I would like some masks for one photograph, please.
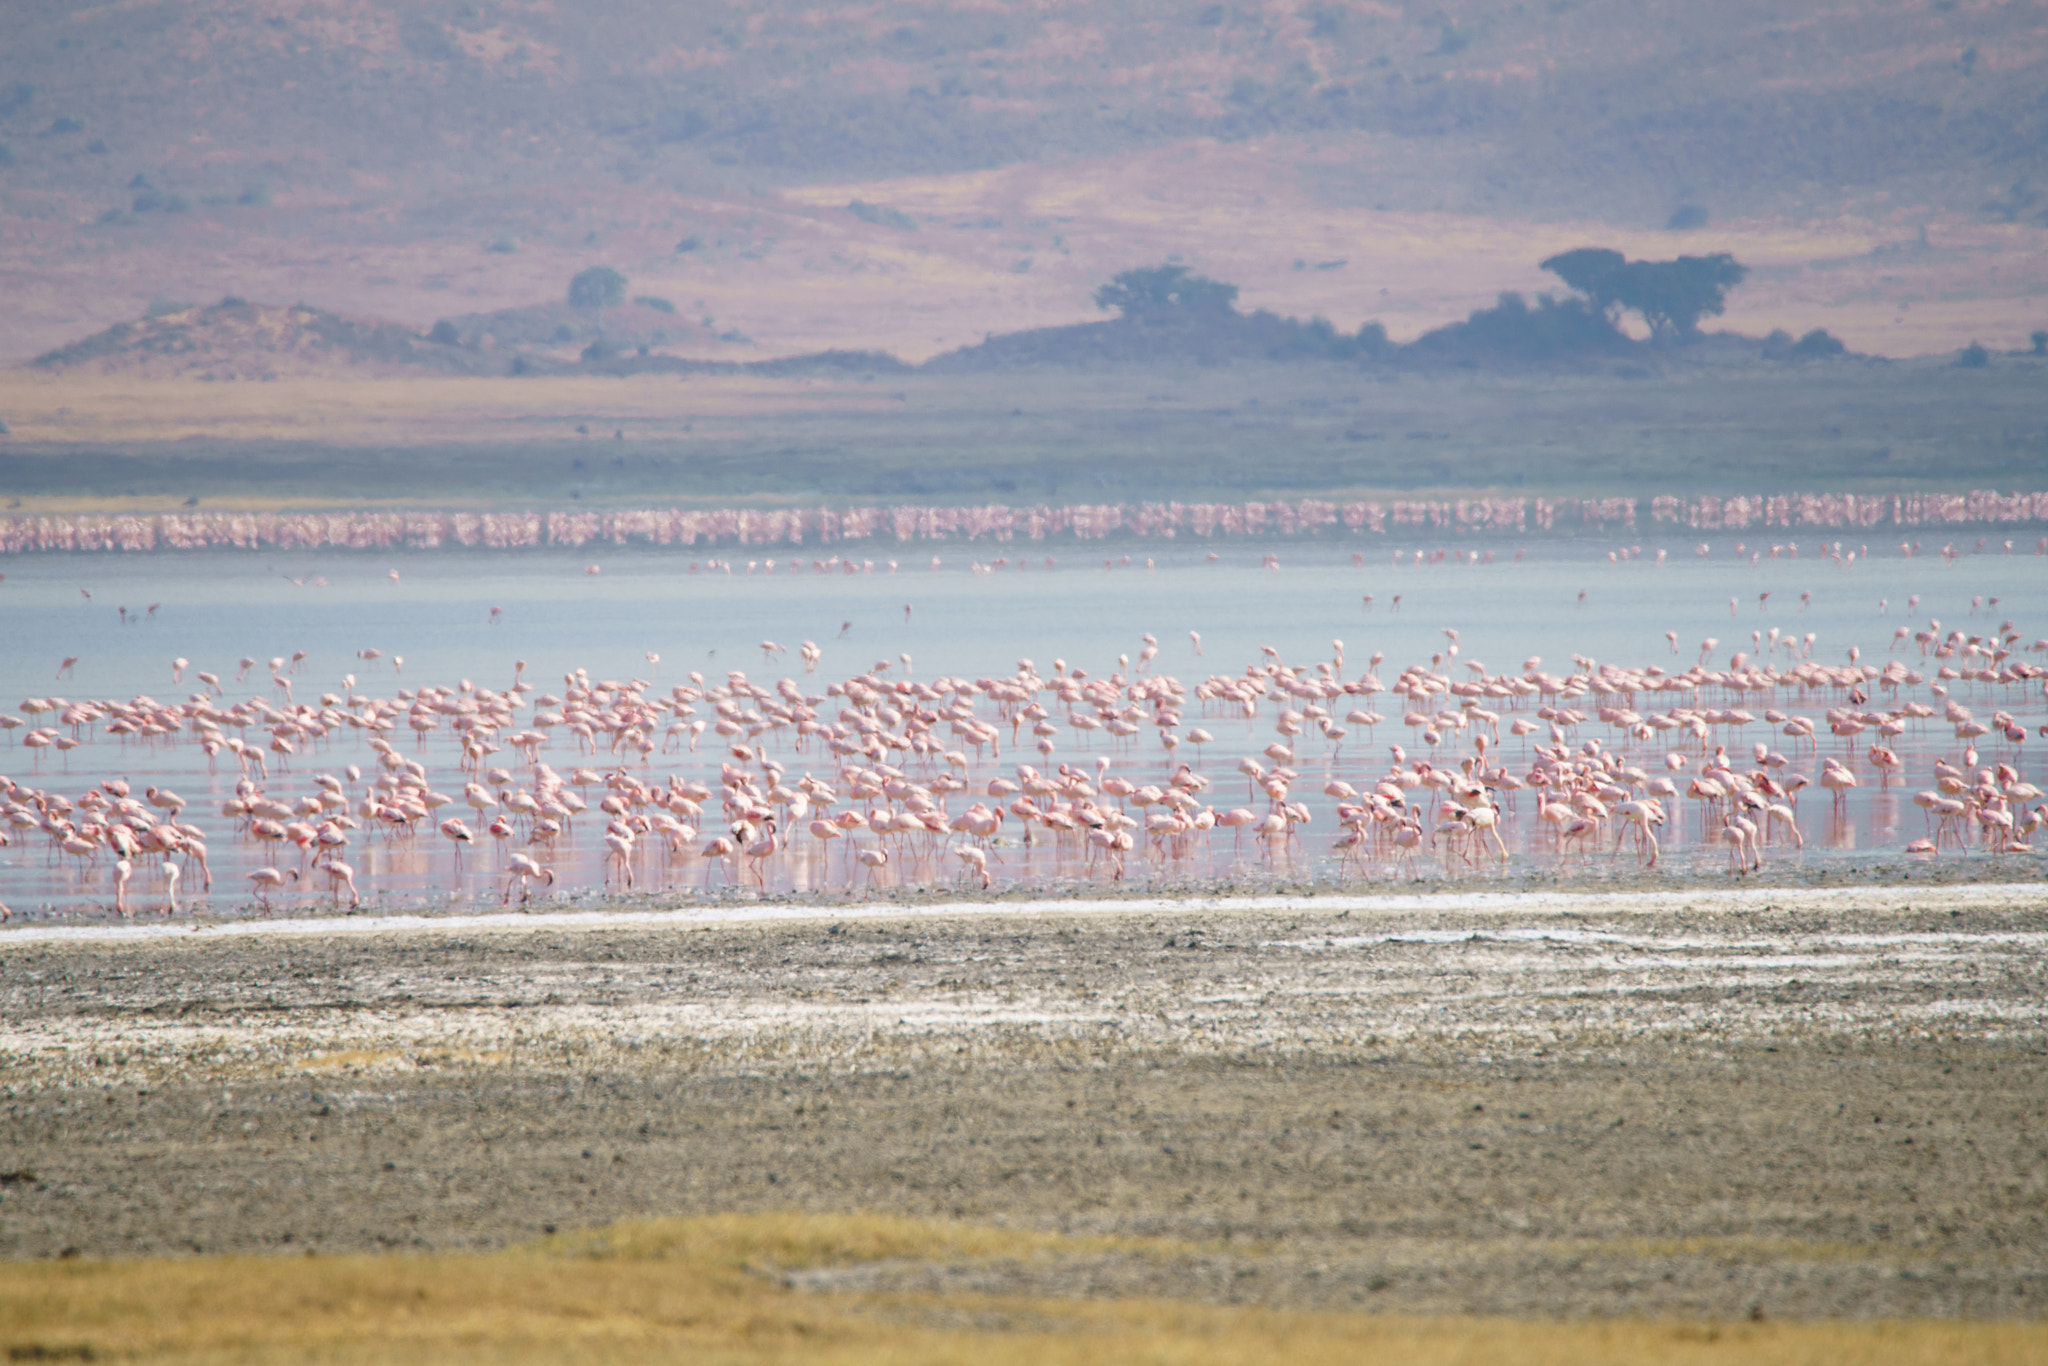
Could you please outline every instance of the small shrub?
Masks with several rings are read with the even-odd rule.
[[[435,324],[427,335],[427,341],[440,345],[455,345],[459,343],[459,334],[454,324],[449,319],[441,319]]]
[[[2031,355],[2039,356],[2048,356],[2048,330],[2036,330],[2029,335],[2032,349]]]
[[[1828,358],[1844,354],[1847,349],[1845,344],[1823,329],[1816,328],[1802,336],[1791,349],[1790,354],[1796,358],[1805,359]]]
[[[517,240],[508,235],[501,235],[487,244],[486,251],[493,254],[514,254],[519,250]]]
[[[899,210],[885,206],[870,204],[856,198],[846,206],[846,211],[865,222],[876,225],[907,231],[917,231],[919,226],[913,218]]]
[[[81,120],[70,116],[61,116],[54,120],[47,130],[46,135],[53,136],[77,134],[84,131],[85,125]]]
[[[686,254],[701,250],[704,244],[701,237],[693,234],[680,240],[675,249],[676,254]]]
[[[1989,364],[1989,352],[1980,344],[1974,341],[1958,354],[1956,365],[1960,368],[1986,368]]]
[[[89,154],[98,155],[106,155],[110,153],[110,146],[102,139],[95,139],[88,144],[86,149]]]
[[[272,201],[272,192],[268,186],[258,183],[245,188],[237,198],[236,202],[240,205],[248,207],[268,207]]]
[[[598,310],[619,305],[623,300],[627,277],[609,266],[593,266],[578,273],[571,281],[568,292],[568,302],[572,307]]]
[[[1667,230],[1676,231],[1690,231],[1704,228],[1709,223],[1709,214],[1705,207],[1695,204],[1682,204],[1673,211],[1666,223]]]
[[[185,311],[194,305],[159,296],[151,301],[147,307],[145,314],[146,318],[156,318]]]
[[[191,203],[183,195],[163,192],[152,188],[145,188],[134,196],[131,203],[131,211],[135,213],[153,212],[178,213],[188,211]]]
[[[641,306],[660,312],[672,315],[676,313],[675,305],[669,300],[656,296],[635,296],[634,303]]]
[[[573,341],[576,335],[574,329],[564,322],[556,326],[552,335],[552,340],[557,343],[565,343]]]

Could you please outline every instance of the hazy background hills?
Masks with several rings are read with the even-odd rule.
[[[2048,285],[2048,13],[2039,4],[1888,0],[1836,5],[1580,0],[1445,5],[1322,0],[1249,4],[894,0],[848,5],[445,0],[14,0],[0,62],[0,276],[13,314],[0,358],[17,361],[159,307],[233,294],[407,323],[556,302],[574,271],[602,261],[679,308],[673,345],[738,359],[829,346],[883,346],[916,360],[998,331],[1095,317],[1087,293],[1115,270],[1175,256],[1242,285],[1247,305],[1354,326],[1376,316],[1400,339],[1463,315],[1504,288],[1545,288],[1536,259],[1593,239],[1639,255],[1731,249],[1757,269],[1728,318],[1746,331],[1829,325],[1859,349],[1901,355],[1984,341],[2020,345]]]

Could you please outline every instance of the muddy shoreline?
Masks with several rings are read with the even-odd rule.
[[[1706,875],[1643,870],[1632,862],[1604,858],[1575,869],[1520,868],[1492,875],[1443,875],[1434,870],[1383,880],[1234,875],[1207,879],[1112,881],[1077,877],[973,891],[967,878],[918,885],[761,892],[741,884],[622,894],[594,887],[520,898],[485,894],[467,900],[369,897],[352,910],[333,898],[304,894],[267,912],[253,899],[239,905],[188,907],[166,920],[144,908],[128,923],[104,905],[52,909],[17,907],[11,920],[0,924],[0,946],[30,927],[118,927],[128,924],[214,927],[322,920],[344,923],[397,917],[403,922],[508,912],[545,915],[704,911],[721,920],[812,915],[914,913],[971,904],[978,908],[1096,907],[1134,901],[1195,906],[1260,898],[1400,902],[1417,897],[1441,898],[1671,896],[1738,896],[1777,891],[1922,890],[2048,884],[2048,856],[1971,854],[1823,862],[1774,861],[1755,873]]]
[[[1184,1253],[957,1267],[909,1264],[813,1275],[804,1284],[1183,1296],[1215,1301],[1522,1314],[2034,1317],[2048,1309],[2048,899],[2033,885],[1918,885],[1716,895],[1459,897],[1103,905],[770,907],[783,918],[623,924],[601,914],[494,924],[327,922],[164,937],[0,933],[0,1256],[30,1258],[486,1248],[617,1218],[733,1210],[848,1208],[1182,1240]]]

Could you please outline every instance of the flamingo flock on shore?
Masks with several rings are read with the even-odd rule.
[[[229,700],[224,669],[194,672],[204,689],[184,701],[29,698],[0,727],[19,734],[29,774],[0,780],[0,842],[42,848],[45,886],[70,882],[74,903],[171,913],[211,894],[213,849],[232,848],[237,887],[265,911],[298,889],[351,910],[378,888],[436,883],[437,849],[457,887],[484,880],[501,903],[596,872],[598,886],[621,893],[724,884],[760,892],[967,882],[974,886],[1273,875],[1477,875],[1511,861],[1510,835],[1531,860],[1571,868],[1595,859],[1660,869],[1676,845],[1740,874],[1808,841],[1801,796],[1820,787],[1840,828],[1859,789],[1912,791],[1925,828],[1902,852],[2025,855],[2048,818],[2041,791],[2024,776],[2029,735],[2047,736],[2048,639],[2025,644],[2013,621],[1970,634],[1935,623],[1896,629],[1883,663],[1817,661],[1811,638],[1774,631],[1716,665],[1713,638],[1692,659],[1624,665],[1573,656],[1571,670],[1548,670],[1537,656],[1506,672],[1463,658],[1455,629],[1431,658],[1393,671],[1378,653],[1353,670],[1338,640],[1327,658],[1290,662],[1269,646],[1240,670],[1185,682],[1161,670],[1160,640],[1148,634],[1106,674],[1023,658],[999,676],[914,678],[908,656],[817,687],[822,647],[803,642],[800,673],[761,683],[740,671],[670,685],[567,674],[558,693],[527,682],[522,661],[502,690],[463,680],[366,694],[350,672],[336,689],[298,699],[307,652],[269,659],[271,689]],[[43,764],[98,760],[109,746],[157,771],[176,753],[210,792],[198,806],[164,784],[97,775],[73,796],[41,785]],[[365,649],[356,667],[393,667],[399,662]],[[167,664],[173,681],[194,667],[182,657]],[[762,641],[771,667],[788,652]],[[240,660],[238,685],[260,661]]]

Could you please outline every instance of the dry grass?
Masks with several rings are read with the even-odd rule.
[[[1679,1363],[1886,1363],[1890,1366],[2037,1361],[2048,1351],[2048,1327],[2018,1323],[1558,1323],[1297,1312],[1138,1300],[1112,1302],[800,1293],[775,1272],[892,1259],[952,1262],[1100,1254],[1109,1244],[866,1215],[769,1215],[622,1224],[492,1255],[19,1264],[0,1271],[0,1344],[13,1358],[225,1362],[688,1361],[694,1363],[1151,1362],[1359,1362]]]
[[[576,426],[630,425],[636,435],[679,435],[689,422],[700,440],[718,438],[720,420],[771,414],[782,417],[883,411],[895,403],[894,389],[851,381],[785,380],[738,377],[403,378],[294,377],[266,383],[211,384],[78,373],[50,376],[32,371],[0,371],[0,404],[16,441],[70,443],[168,443],[203,438],[210,441],[294,441],[344,445],[502,442],[535,438],[571,439]],[[343,488],[309,491],[310,495],[347,498]]]
[[[1586,495],[1838,489],[1886,494],[1904,488],[2027,487],[2039,441],[2042,362],[2003,360],[1979,372],[1933,361],[1898,367],[1738,365],[1687,368],[1651,377],[1360,373],[1340,366],[1298,365],[826,379],[695,377],[355,380],[307,377],[251,385],[0,373],[0,408],[16,435],[0,445],[0,486],[8,512],[25,514],[239,508],[551,508],[1000,502],[1005,504],[1411,495],[1428,489]]]

